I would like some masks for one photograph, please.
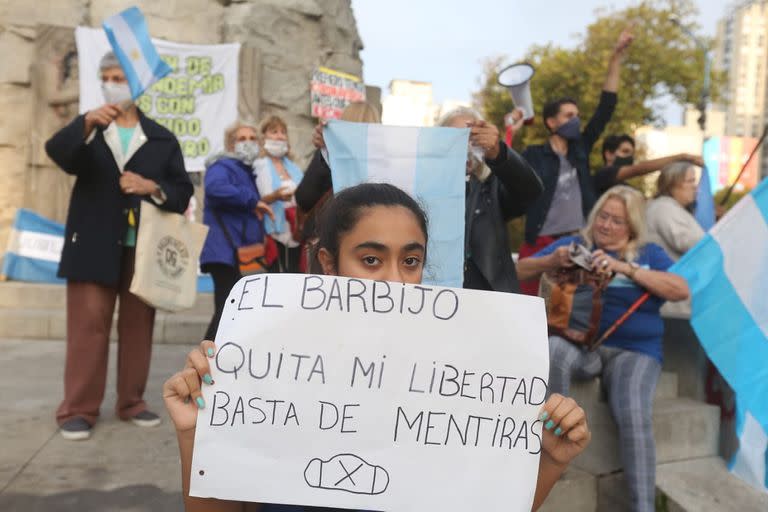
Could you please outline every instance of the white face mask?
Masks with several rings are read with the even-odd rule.
[[[234,153],[245,163],[249,165],[252,164],[257,157],[259,152],[259,146],[256,141],[248,140],[236,142],[234,146]]]
[[[102,82],[102,92],[106,102],[110,104],[119,104],[124,102],[131,101],[132,97],[129,85],[126,83]]]
[[[282,158],[287,154],[288,150],[288,142],[280,140],[274,140],[268,139],[264,141],[264,148],[267,153],[276,158]]]

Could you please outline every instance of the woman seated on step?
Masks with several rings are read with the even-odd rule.
[[[646,241],[645,200],[640,192],[627,186],[617,186],[610,189],[600,198],[590,214],[587,225],[579,235],[560,239],[530,258],[520,260],[517,271],[520,279],[537,279],[544,273],[573,265],[569,255],[569,245],[575,241],[590,248],[597,269],[615,275],[604,293],[600,333],[606,331],[647,291],[651,296],[616,329],[596,351],[589,351],[558,336],[550,336],[550,368],[549,391],[568,396],[571,379],[589,379],[602,375],[602,383],[608,394],[610,408],[619,430],[621,455],[633,511],[653,511],[655,495],[655,447],[652,428],[652,408],[656,385],[661,371],[663,323],[659,310],[665,300],[678,301],[688,298],[689,290],[685,279],[666,271],[673,263],[662,248]]]
[[[420,284],[426,263],[427,221],[425,213],[415,200],[398,188],[387,184],[364,184],[346,189],[328,201],[321,215],[317,256],[324,274],[367,279]],[[272,505],[189,497],[190,475],[198,409],[206,406],[201,393],[201,383],[212,384],[209,360],[215,356],[216,346],[212,341],[204,341],[188,354],[186,368],[171,377],[164,385],[163,393],[166,406],[175,426],[180,448],[184,502],[187,512],[198,511],[275,511],[329,510],[310,507]],[[554,393],[545,403],[540,418],[546,420],[533,509],[538,508],[573,458],[583,451],[591,437],[584,412],[572,399]],[[513,503],[509,510],[520,510]]]

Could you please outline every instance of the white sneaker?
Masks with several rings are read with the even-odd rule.
[[[155,427],[160,425],[161,421],[160,417],[156,414],[148,410],[144,410],[131,418],[132,423],[138,426],[143,427]]]
[[[60,432],[63,438],[69,440],[85,440],[91,437],[92,426],[81,417],[75,417],[63,423],[60,427]]]

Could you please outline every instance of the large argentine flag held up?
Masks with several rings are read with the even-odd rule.
[[[463,281],[464,247],[465,173],[468,145],[469,129],[399,127],[337,121],[329,121],[324,131],[324,139],[328,149],[334,192],[365,182],[386,182],[397,186],[416,198],[425,209],[429,219],[429,236],[428,259],[424,275],[424,283],[461,288]]]
[[[731,464],[732,471],[746,481],[759,488],[768,491],[768,475],[766,471],[768,440],[768,180],[764,180],[753,192],[742,199],[701,241],[673,266],[671,270],[688,279],[692,295],[692,325],[709,357],[735,392],[737,405],[737,431],[740,447]]]
[[[111,46],[121,65],[125,74],[134,100],[141,96],[146,89],[172,71],[171,67],[161,59],[151,41],[146,23],[143,15],[137,7],[132,7],[116,15],[109,17],[102,23]]]

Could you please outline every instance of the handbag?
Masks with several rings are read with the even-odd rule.
[[[135,267],[130,286],[130,292],[152,307],[168,311],[179,311],[194,306],[197,290],[197,273],[199,258],[209,227],[192,221],[180,214],[163,211],[146,201],[142,201],[140,209],[140,222],[137,235],[135,254]]]
[[[558,335],[573,343],[586,346],[590,350],[596,348],[595,339],[599,330],[602,311],[602,294],[614,276],[592,270],[591,260],[588,249],[572,243],[571,250],[571,258],[575,265],[570,268],[563,268],[543,274],[540,282],[539,295],[545,299],[549,335]]]
[[[240,276],[244,276],[268,272],[271,264],[268,260],[267,244],[263,243],[259,243],[242,246],[237,246],[234,241],[220,216],[219,212],[214,212],[214,216],[222,231],[235,254],[235,259]],[[243,222],[243,234],[245,231],[245,221]]]

